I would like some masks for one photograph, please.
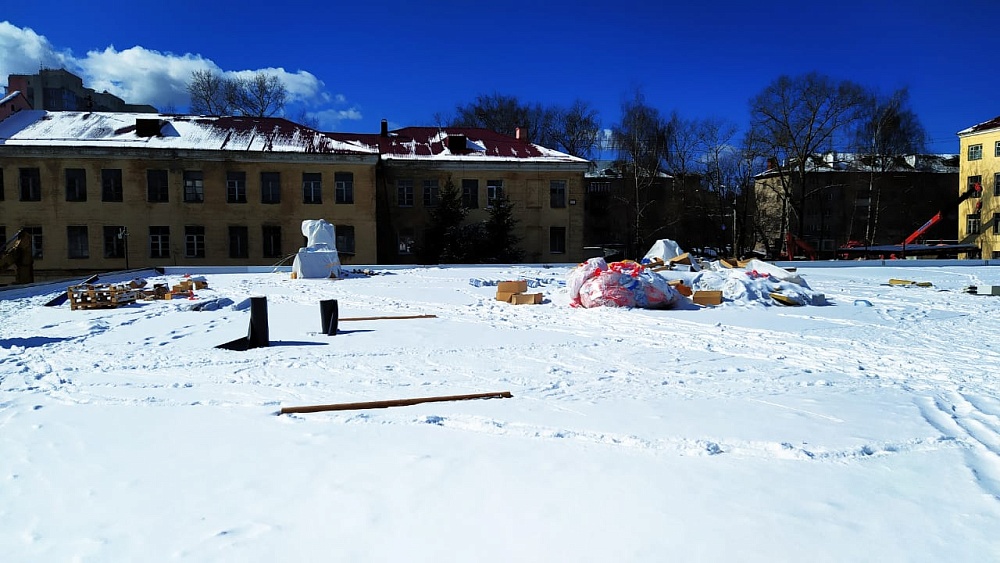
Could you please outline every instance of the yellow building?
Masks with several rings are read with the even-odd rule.
[[[271,265],[281,262],[305,244],[300,225],[304,219],[324,219],[336,226],[341,262],[370,264],[376,261],[375,183],[377,152],[277,118],[204,117],[135,113],[59,112],[25,110],[0,121],[0,236],[4,241],[22,227],[31,233],[36,273],[43,278],[88,272],[174,265]]]
[[[1000,116],[990,120],[958,132],[961,153],[959,193],[963,193],[971,186],[979,185],[981,189],[976,192],[977,197],[967,199],[959,204],[959,242],[975,244],[981,249],[981,258],[1000,259]]]
[[[468,211],[465,223],[485,222],[496,197],[505,196],[513,206],[514,234],[524,252],[523,261],[530,263],[573,263],[583,260],[584,234],[584,177],[590,165],[589,161],[485,129],[464,127],[410,127],[389,131],[384,120],[380,134],[329,133],[335,138],[365,144],[380,153],[378,190],[380,243],[379,263],[418,263],[418,251],[431,211],[436,205],[441,190],[450,182],[461,195],[463,205]]]

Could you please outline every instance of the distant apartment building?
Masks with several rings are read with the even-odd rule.
[[[760,246],[757,250],[773,257],[787,251],[782,235],[790,233],[801,249],[811,249],[819,258],[835,258],[837,249],[848,244],[888,245],[899,244],[940,211],[943,217],[923,235],[921,242],[956,241],[958,221],[954,207],[955,187],[959,172],[958,155],[932,155],[924,154],[884,157],[830,151],[810,157],[804,179],[797,178],[796,167],[771,161],[767,170],[755,176],[755,201],[754,222]]]
[[[1000,258],[1000,116],[970,127],[959,132],[960,154],[958,193],[964,193],[969,187],[978,185],[980,189],[975,191],[973,197],[966,199],[959,204],[959,215],[958,234],[960,241],[979,246],[981,257],[996,259]]]
[[[361,145],[339,141],[316,131],[279,118],[205,117],[134,113],[66,112],[23,110],[0,122],[0,239],[5,240],[23,227],[31,233],[35,273],[42,276],[74,275],[78,273],[174,265],[272,265],[281,263],[306,243],[300,228],[304,219],[325,219],[336,227],[338,251],[344,264],[376,262],[375,175],[378,153]]]
[[[7,93],[18,91],[25,96],[32,109],[52,111],[136,112],[141,113],[157,113],[156,108],[148,105],[126,103],[124,100],[107,92],[98,92],[84,86],[81,78],[64,69],[43,69],[34,75],[14,74],[8,76]]]
[[[449,181],[461,194],[462,204],[468,211],[465,223],[484,222],[498,197],[505,197],[513,204],[514,234],[519,240],[525,263],[578,262],[583,258],[584,216],[584,175],[590,165],[587,160],[533,144],[522,138],[506,136],[486,129],[463,127],[408,127],[390,131],[384,120],[379,134],[329,133],[333,138],[360,143],[378,152],[379,263],[416,263],[420,261],[416,250],[422,241],[431,212],[437,205],[441,191]]]

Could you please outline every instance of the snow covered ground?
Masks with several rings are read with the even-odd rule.
[[[828,304],[787,308],[739,291],[719,307],[658,310],[568,307],[564,267],[404,268],[335,280],[292,280],[287,273],[240,274],[204,273],[209,285],[192,300],[150,301],[107,311],[42,306],[66,286],[0,291],[0,560],[5,561],[631,561],[1000,561],[1000,343],[1000,298],[966,294],[964,287],[1000,285],[1000,267],[967,266],[819,268],[803,264],[796,273]],[[509,390],[513,398],[424,404],[388,409],[277,415],[282,407]],[[271,346],[239,352],[215,347],[247,334],[250,296],[267,296]],[[495,287],[470,285],[469,280],[542,279],[543,304],[515,306],[493,300]],[[431,315],[436,318],[342,321],[336,337],[322,333],[319,305],[322,299],[338,299],[341,317]],[[212,311],[187,309],[214,297],[231,299],[234,304]],[[930,287],[886,285],[892,277],[930,283]],[[179,282],[179,270],[147,282]]]

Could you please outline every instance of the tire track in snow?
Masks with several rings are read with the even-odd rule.
[[[948,438],[953,438],[965,447],[968,468],[985,492],[1000,500],[1000,405],[994,400],[956,391],[940,393],[933,397],[923,397],[917,402],[922,414],[927,422]]]

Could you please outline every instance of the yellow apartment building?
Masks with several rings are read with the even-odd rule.
[[[958,133],[960,144],[960,183],[957,187],[959,193],[963,193],[971,186],[979,185],[981,189],[976,191],[976,196],[959,203],[959,241],[979,246],[981,258],[1000,259],[1000,116],[996,118],[965,129]]]

